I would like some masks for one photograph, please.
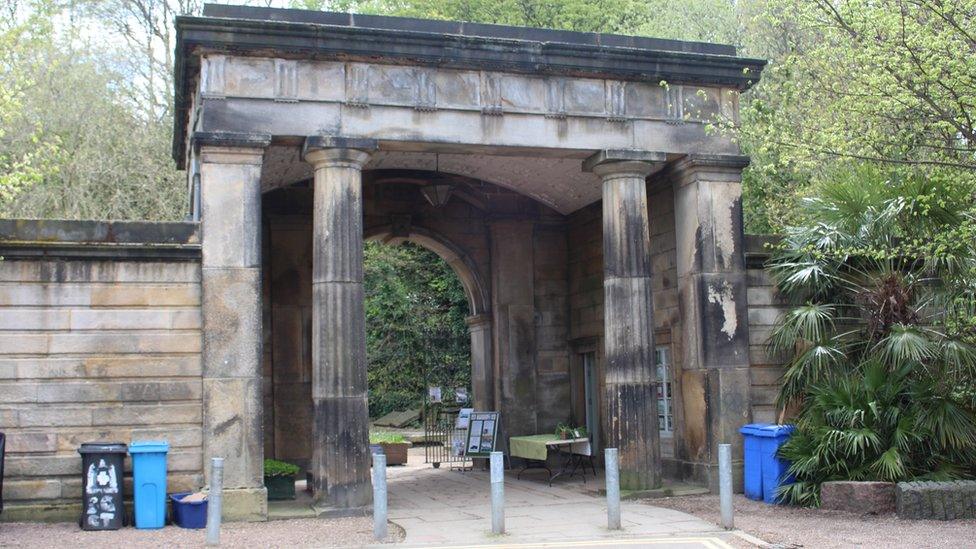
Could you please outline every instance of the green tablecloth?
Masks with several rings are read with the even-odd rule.
[[[548,452],[547,443],[561,439],[554,434],[543,434],[539,435],[510,437],[509,442],[509,450],[510,456],[533,460],[546,461]]]

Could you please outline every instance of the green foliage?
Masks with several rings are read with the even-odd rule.
[[[421,407],[428,384],[442,386],[446,389],[470,386],[470,339],[465,322],[468,311],[466,295],[457,276],[448,264],[433,252],[408,243],[396,247],[367,241],[364,254],[365,276],[369,405],[371,417],[379,417],[391,411]]]
[[[672,2],[665,0],[331,0],[292,0],[291,5],[300,8],[450,20],[592,32],[601,32],[727,43],[735,42],[737,29],[733,4],[724,0],[690,0],[682,2]]]
[[[749,29],[749,54],[771,59],[758,86],[741,99],[741,124],[734,133],[754,162],[744,181],[746,222],[749,230],[777,230],[794,223],[794,202],[809,193],[811,184],[830,179],[829,171],[839,162],[853,160],[875,165],[941,168],[954,177],[969,178],[976,167],[974,113],[976,102],[976,57],[971,53],[976,46],[976,0],[917,2],[902,0],[761,0],[745,4],[753,7],[743,20]]]
[[[67,16],[54,2],[38,1],[31,4],[30,14],[24,23],[3,28],[0,32],[0,135],[0,216],[11,217],[123,219],[180,219],[186,211],[185,177],[179,174],[168,154],[171,136],[171,119],[147,116],[142,105],[132,100],[141,84],[119,68],[119,59],[105,51],[105,43],[91,44],[81,36],[81,29],[54,25],[53,20]]]
[[[264,459],[264,477],[288,477],[293,476],[299,473],[300,468],[296,465],[281,461],[272,459]]]
[[[780,405],[798,407],[798,430],[782,453],[793,461],[790,471],[798,480],[783,492],[787,500],[801,504],[818,504],[820,483],[829,480],[903,480],[913,478],[971,476],[976,474],[976,413],[972,396],[976,378],[976,340],[970,324],[960,320],[962,311],[972,311],[976,297],[973,286],[976,261],[973,196],[976,186],[971,179],[958,179],[941,171],[906,169],[885,173],[872,165],[833,171],[833,178],[817,185],[800,204],[796,225],[787,226],[782,244],[767,268],[783,292],[801,304],[782,316],[770,340],[773,350],[788,356],[779,399]]]
[[[369,439],[370,444],[391,443],[403,443],[407,441],[402,434],[386,432],[370,432]]]
[[[29,106],[36,83],[34,73],[39,64],[32,52],[48,43],[52,32],[49,12],[43,4],[38,4],[36,9],[21,22],[11,17],[0,24],[0,205],[11,201],[23,191],[50,176],[61,152],[56,139],[44,139],[41,126],[31,118]]]
[[[920,364],[910,360],[893,372],[885,361],[869,359],[850,371],[809,387],[806,406],[797,424],[798,430],[781,449],[781,456],[792,461],[789,473],[795,476],[797,482],[784,486],[780,493],[788,501],[803,505],[819,505],[819,487],[822,482],[834,480],[872,480],[896,482],[911,479],[946,480],[973,476],[976,472],[976,414],[957,399],[945,394],[945,385],[932,376],[915,372]]]

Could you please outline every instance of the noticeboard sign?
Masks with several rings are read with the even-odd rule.
[[[490,453],[494,450],[497,437],[499,412],[475,412],[470,413],[468,433],[465,449],[465,455],[468,457],[489,457]]]

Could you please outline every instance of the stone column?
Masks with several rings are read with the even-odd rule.
[[[537,410],[536,335],[535,331],[533,221],[506,218],[490,221],[492,290],[495,403],[500,413],[501,429],[497,449],[507,449],[509,436],[537,434]]]
[[[224,517],[238,520],[265,520],[267,515],[266,491],[263,485],[263,417],[261,356],[262,334],[261,294],[261,208],[260,177],[264,148],[271,140],[267,136],[196,135],[193,143],[199,147],[202,240],[203,396],[203,469],[208,476],[210,457],[225,458],[224,481]]]
[[[336,138],[310,138],[305,142],[304,159],[314,166],[312,354],[313,442],[311,470],[313,475],[315,499],[319,505],[338,508],[353,508],[365,506],[371,502],[370,461],[368,446],[368,427],[363,265],[363,218],[361,169],[376,146],[373,140],[351,140]]]
[[[680,343],[677,347],[676,376],[680,375],[678,401],[682,407],[683,424],[676,433],[676,455],[685,473],[717,490],[718,483],[717,460],[719,443],[732,443],[734,462],[742,462],[741,437],[736,430],[750,420],[749,342],[741,199],[741,170],[748,165],[748,157],[691,155],[674,164],[668,174],[675,186],[676,256],[681,326]],[[733,471],[741,471],[741,466],[735,465]]]
[[[654,355],[650,242],[647,203],[646,178],[664,158],[661,154],[633,151],[602,151],[584,162],[584,168],[600,176],[603,182],[604,333],[605,345],[604,427],[608,446],[619,448],[620,486],[628,490],[644,490],[660,487],[661,472]]]
[[[494,410],[494,389],[492,371],[492,343],[491,316],[485,312],[467,317],[466,322],[468,326],[470,335],[472,403],[476,410]]]

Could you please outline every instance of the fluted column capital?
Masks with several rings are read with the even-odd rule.
[[[591,172],[606,180],[622,177],[645,178],[663,165],[667,158],[665,153],[639,150],[602,150],[594,154],[585,160],[582,165],[583,171]]]
[[[347,167],[361,170],[372,154],[378,147],[376,140],[370,139],[346,138],[331,136],[312,136],[305,139],[302,152],[302,156],[305,161],[313,165],[316,169],[326,167]]]

